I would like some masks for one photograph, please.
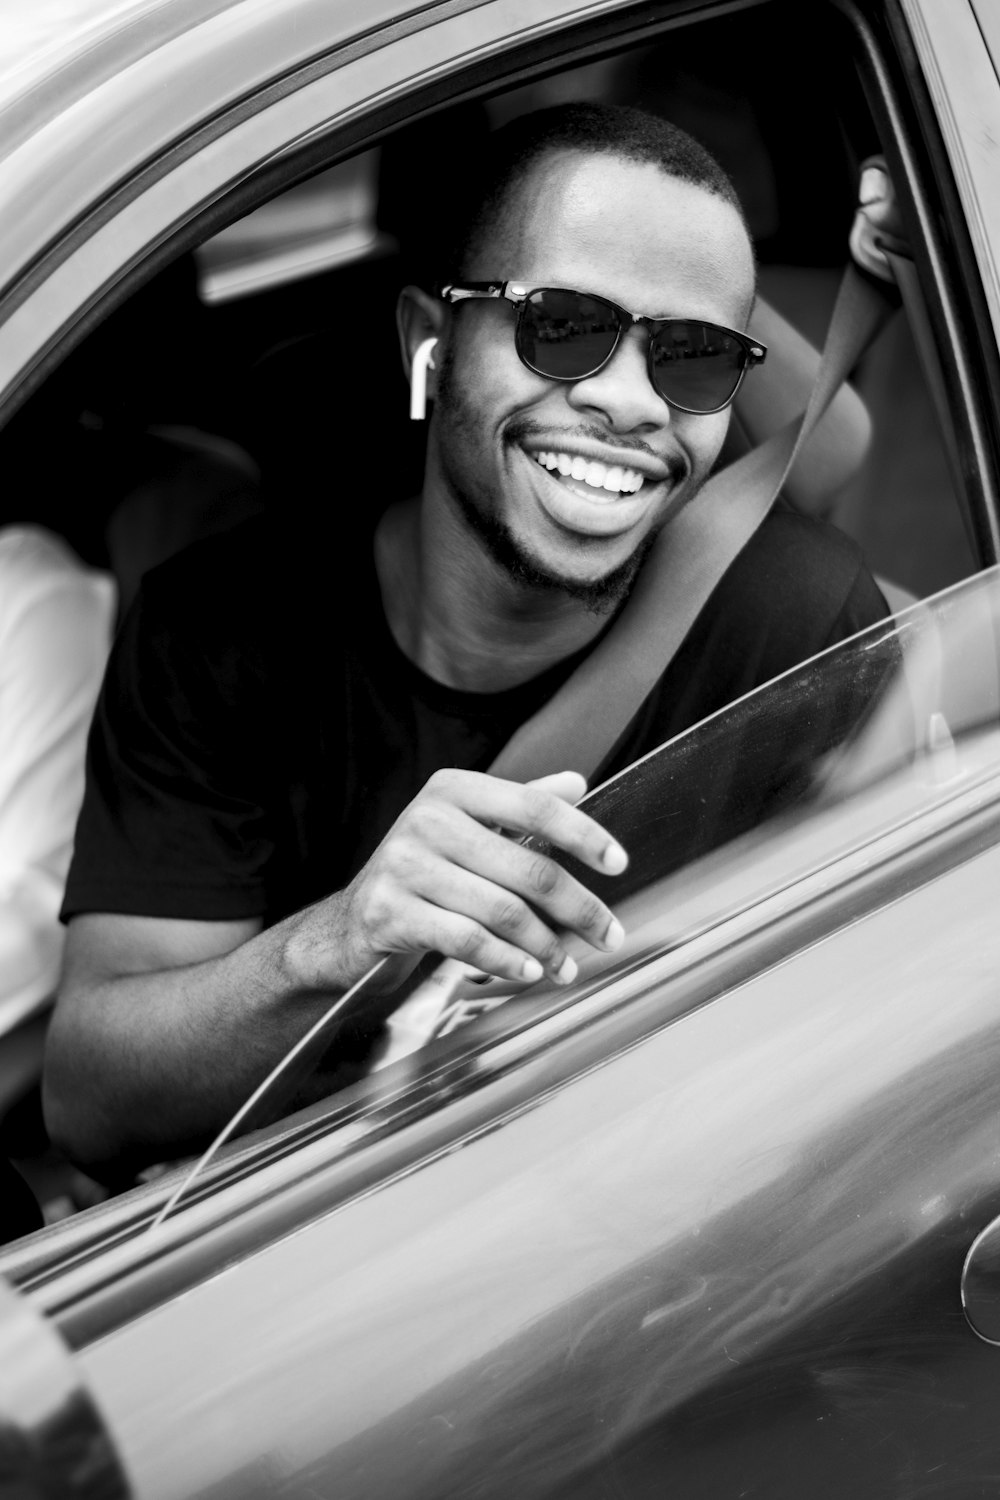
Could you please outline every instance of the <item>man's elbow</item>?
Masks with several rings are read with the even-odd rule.
[[[102,1066],[102,1049],[96,1045],[83,1020],[87,1009],[85,997],[62,989],[47,1034],[42,1079],[42,1105],[46,1129],[51,1143],[71,1161],[97,1180],[116,1186],[132,1181],[133,1174],[125,1164],[124,1142],[119,1138],[107,1107],[114,1094],[106,1068]]]

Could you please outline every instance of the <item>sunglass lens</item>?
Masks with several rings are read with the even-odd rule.
[[[654,386],[667,401],[687,411],[707,413],[724,407],[737,389],[747,358],[743,345],[725,330],[699,321],[672,321],[657,332],[652,344],[651,359]]]
[[[532,293],[522,305],[517,346],[520,357],[533,370],[549,378],[569,380],[581,379],[597,370],[612,353],[620,333],[620,321],[615,309],[601,299],[569,290],[541,289]]]

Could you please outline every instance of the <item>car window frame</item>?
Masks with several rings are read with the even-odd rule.
[[[978,220],[981,174],[970,175],[966,145],[948,118],[950,98],[964,87],[965,72],[952,61],[945,91],[940,62],[930,43],[925,23],[935,7],[926,0],[885,0],[878,15],[866,0],[832,0],[854,27],[859,47],[858,70],[901,203],[910,218],[910,237],[939,368],[936,381],[949,393],[948,411],[936,413],[946,424],[945,440],[960,457],[958,501],[980,568],[1000,561],[1000,431],[991,416],[1000,406],[1000,347],[984,282],[997,278],[997,257],[981,234],[974,243],[967,216]],[[966,32],[979,87],[1000,105],[1000,80],[983,75],[983,62],[990,63],[984,37]],[[935,38],[948,23],[940,16],[934,27]],[[961,14],[966,24],[969,0]]]

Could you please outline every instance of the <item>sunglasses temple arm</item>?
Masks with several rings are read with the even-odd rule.
[[[489,299],[498,299],[506,295],[506,283],[484,283],[465,286],[449,284],[442,287],[440,295],[443,300],[452,304],[466,300]]]

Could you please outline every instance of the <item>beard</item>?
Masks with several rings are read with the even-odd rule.
[[[647,533],[628,557],[608,571],[590,579],[563,574],[535,554],[488,502],[473,494],[456,473],[447,456],[454,442],[458,447],[473,436],[479,424],[453,379],[453,362],[449,348],[439,370],[437,403],[442,439],[440,446],[442,472],[448,493],[471,533],[476,537],[489,557],[515,584],[534,591],[560,594],[581,603],[589,612],[603,616],[611,613],[622,604],[655,540],[658,528]],[[508,447],[518,446],[530,430],[530,423],[511,423],[504,438]]]
[[[559,593],[583,604],[589,612],[602,616],[615,610],[624,600],[655,539],[655,531],[646,535],[633,553],[610,571],[592,579],[582,579],[562,574],[537,557],[502,519],[484,510],[461,488],[451,488],[454,499],[469,528],[477,537],[492,560],[518,585],[537,591]]]

